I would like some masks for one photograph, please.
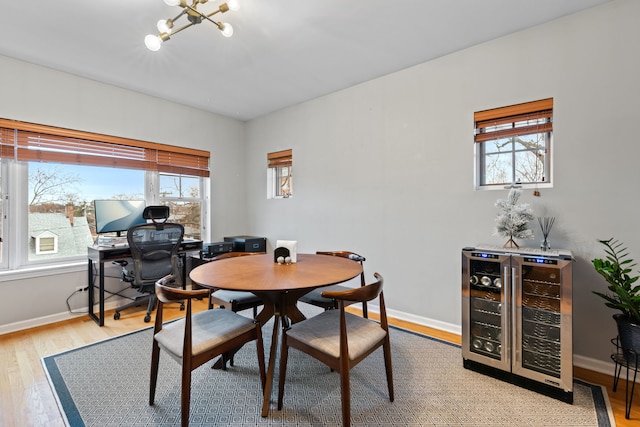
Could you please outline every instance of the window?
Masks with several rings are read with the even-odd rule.
[[[36,255],[56,253],[58,248],[58,236],[50,232],[46,232],[41,235],[36,237],[35,237],[36,245],[35,251]]]
[[[287,198],[293,196],[292,183],[292,149],[270,153],[267,154],[268,167],[268,180],[269,184],[268,193],[268,198]]]
[[[171,220],[184,223],[186,232],[185,237],[206,239],[204,219],[206,215],[205,191],[208,187],[208,152],[147,142],[0,119],[0,188],[2,196],[0,204],[2,235],[0,257],[0,269],[11,270],[34,264],[51,264],[67,261],[86,259],[87,249],[96,239],[93,199],[144,199],[148,205],[157,204],[169,205],[171,209]]]
[[[171,221],[177,222],[183,225],[185,229],[185,238],[201,239],[204,226],[202,219],[204,205],[202,195],[206,193],[202,190],[203,180],[198,177],[161,173],[159,176],[159,201],[161,205],[166,205],[170,207],[171,217]]]
[[[474,113],[476,158],[476,188],[486,188],[519,185],[535,187],[540,185],[551,186],[551,150],[553,106],[553,98],[478,112]]]

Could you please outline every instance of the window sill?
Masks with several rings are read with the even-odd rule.
[[[14,270],[0,271],[0,282],[13,281],[17,280],[42,277],[54,275],[82,272],[87,273],[87,261],[74,261],[69,263],[41,266],[29,266]]]
[[[544,184],[517,184],[513,187],[510,185],[502,185],[480,186],[476,186],[474,190],[481,191],[506,190],[512,188],[516,188],[524,190],[532,190],[549,189],[554,187],[551,183],[546,183]]]

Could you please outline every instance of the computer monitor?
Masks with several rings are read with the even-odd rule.
[[[134,226],[147,223],[147,220],[143,218],[143,213],[145,206],[145,200],[117,200],[111,199],[109,200],[94,200],[94,206],[96,229],[97,234],[111,233],[115,232],[119,236],[130,228]]]

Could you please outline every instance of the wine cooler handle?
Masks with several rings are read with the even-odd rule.
[[[509,275],[509,267],[505,265],[503,275],[504,273],[504,292],[505,316],[508,316],[510,312],[510,308],[512,296],[513,282],[513,277]],[[513,269],[512,272],[513,274]]]
[[[511,322],[515,321],[516,317],[516,303],[515,299],[516,293],[516,282],[517,268],[512,266],[511,270],[510,287],[509,285],[511,296],[510,294]],[[515,328],[512,329],[515,330]]]
[[[509,367],[511,362],[510,345],[510,335],[506,332],[510,330],[509,325],[511,299],[511,286],[509,286],[510,281],[509,272],[509,267],[504,265],[503,277],[503,296],[502,329],[503,333],[502,334],[502,359]]]
[[[511,332],[511,342],[509,347],[511,352],[512,361],[512,365],[520,363],[520,356],[519,351],[516,351],[516,348],[518,341],[516,322],[517,316],[516,288],[517,284],[516,282],[517,268],[512,266],[511,277],[511,283],[510,290],[511,288],[510,304],[511,312],[510,316]]]

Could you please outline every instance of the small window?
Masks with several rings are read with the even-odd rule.
[[[267,154],[268,165],[268,180],[269,184],[268,193],[268,198],[287,198],[293,196],[292,185],[292,149],[270,153]]]
[[[53,233],[49,232],[45,232],[40,235],[35,237],[35,253],[38,255],[50,254],[54,254],[58,252],[58,236]]]
[[[474,113],[476,157],[476,188],[515,186],[535,187],[544,184],[551,184],[551,163],[550,154],[552,135],[553,98],[478,112]]]

